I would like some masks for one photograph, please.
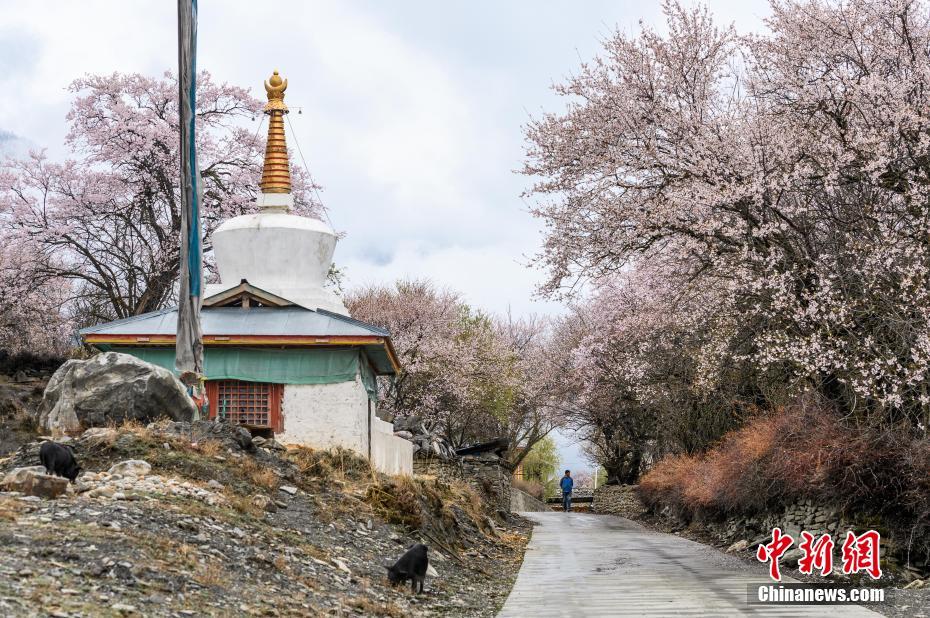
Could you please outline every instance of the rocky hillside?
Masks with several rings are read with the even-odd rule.
[[[71,443],[86,471],[63,497],[52,500],[0,491],[0,614],[7,616],[151,616],[236,615],[493,616],[506,597],[520,564],[528,530],[523,519],[485,509],[481,497],[465,485],[450,485],[427,479],[391,478],[375,474],[364,460],[346,451],[286,450],[273,441],[251,441],[235,427],[207,422],[190,424],[166,422],[145,427],[131,424],[109,430],[93,429]],[[426,594],[416,596],[388,584],[383,565],[417,541],[427,544],[437,576],[427,579]],[[38,464],[38,441],[29,441],[0,462],[0,473]]]
[[[28,441],[35,439],[37,429],[33,412],[41,400],[47,377],[38,377],[28,376],[23,373],[18,380],[0,374],[0,457],[5,457]]]

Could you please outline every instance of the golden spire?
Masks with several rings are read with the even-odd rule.
[[[276,193],[291,194],[291,187],[287,149],[285,138],[283,115],[289,112],[283,100],[285,91],[287,87],[287,80],[280,77],[276,69],[269,80],[264,81],[264,85],[267,93],[268,101],[264,108],[264,113],[270,116],[261,184],[261,192],[267,194]]]

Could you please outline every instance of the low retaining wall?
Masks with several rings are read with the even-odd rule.
[[[450,482],[464,479],[461,462],[457,460],[446,460],[435,457],[423,457],[416,454],[413,458],[413,474],[420,476],[432,476],[444,482]]]
[[[834,542],[834,565],[839,564],[840,548],[848,530],[860,534],[870,529],[880,528],[880,518],[871,517],[867,514],[844,515],[840,508],[829,506],[818,506],[808,499],[791,505],[777,513],[762,513],[750,516],[734,516],[722,521],[701,520],[696,522],[729,553],[754,553],[758,546],[772,541],[772,528],[778,527],[794,539],[794,544],[781,558],[783,564],[794,563],[803,555],[798,545],[801,531],[806,531],[817,537],[823,534],[830,534]],[[882,530],[881,549],[881,561],[883,570],[909,581],[926,577],[930,570],[930,564],[921,556],[908,556],[906,547],[892,536],[887,536]],[[667,507],[659,514],[683,526],[686,522],[678,521]]]
[[[703,526],[715,536],[725,542],[748,541],[749,546],[771,541],[771,532],[774,527],[779,527],[785,533],[791,535],[795,540],[800,539],[800,531],[807,531],[817,536],[827,533],[831,534],[836,542],[837,535],[844,536],[847,530],[857,528],[842,516],[838,509],[815,505],[808,500],[787,507],[782,513],[730,518],[722,522],[704,522]]]
[[[539,500],[527,493],[512,486],[510,494],[510,512],[543,512],[551,510],[546,503]]]
[[[485,455],[466,456],[456,460],[446,460],[435,457],[425,457],[413,456],[413,474],[432,476],[444,482],[465,481],[476,489],[480,494],[485,496],[499,509],[511,511],[511,487],[512,471],[496,457],[491,458]]]
[[[407,440],[393,435],[393,425],[374,416],[372,420],[371,451],[371,464],[378,470],[387,474],[398,475],[413,475],[413,444]]]
[[[635,493],[636,485],[606,485],[598,488],[594,491],[591,512],[601,514],[609,514],[634,519],[643,514],[645,510]]]
[[[472,456],[468,455],[462,458],[463,471],[465,480],[485,495],[489,496],[499,510],[507,512],[511,510],[512,469],[508,466],[504,465],[501,459],[496,457],[491,458],[484,455]]]

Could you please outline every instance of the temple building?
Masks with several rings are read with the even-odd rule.
[[[204,349],[204,370],[210,418],[220,418],[249,427],[255,433],[273,434],[279,442],[322,448],[342,446],[368,457],[379,471],[411,474],[413,444],[393,435],[393,425],[377,417],[377,376],[395,376],[400,366],[387,331],[351,318],[339,296],[325,286],[337,240],[334,231],[320,220],[289,214],[293,201],[284,126],[286,81],[276,71],[265,84],[269,122],[258,213],[238,216],[224,222],[213,234],[212,241],[220,282],[206,286],[201,315]],[[96,348],[130,354],[174,371],[177,308],[170,308],[80,330],[84,342]]]

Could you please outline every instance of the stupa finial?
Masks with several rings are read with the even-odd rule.
[[[270,116],[268,132],[261,183],[261,191],[265,194],[290,194],[291,186],[288,157],[285,137],[283,115],[289,112],[283,100],[285,91],[288,84],[286,79],[282,79],[276,69],[271,76],[264,84],[268,98],[268,102],[264,108],[264,113]]]
[[[287,80],[280,77],[278,70],[274,70],[272,76],[264,82],[265,89],[268,97],[268,102],[264,109],[266,113],[276,110],[283,110],[286,114],[287,108],[283,101],[286,88],[288,84]]]

